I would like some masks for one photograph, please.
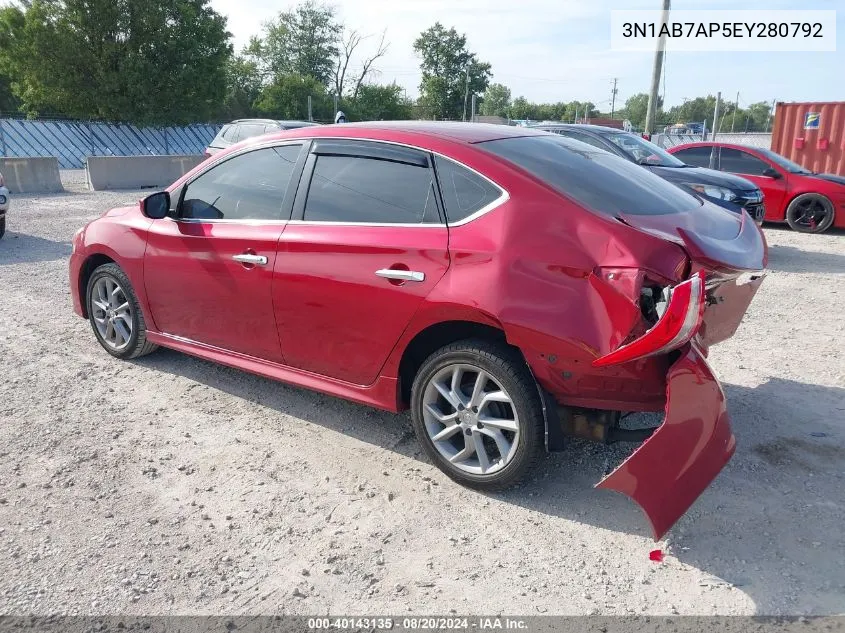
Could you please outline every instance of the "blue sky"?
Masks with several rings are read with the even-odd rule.
[[[405,87],[409,96],[417,95],[420,73],[412,45],[419,33],[437,20],[466,34],[469,47],[483,60],[492,64],[495,81],[509,85],[514,97],[521,95],[536,102],[590,100],[603,110],[609,109],[612,78],[618,78],[617,105],[633,94],[648,91],[653,54],[610,51],[610,11],[614,9],[659,9],[661,0],[369,0],[333,0],[345,25],[375,36],[368,41],[374,47],[382,30],[386,29],[390,47],[388,55],[379,61],[380,82],[395,81]],[[670,43],[666,56],[665,101],[670,106],[695,97],[721,91],[724,99],[734,100],[738,91],[741,105],[759,101],[845,101],[845,0],[673,0],[672,9],[744,9],[768,11],[774,9],[837,9],[837,52],[813,53],[750,53],[728,52],[709,53],[672,51]],[[238,49],[277,12],[294,4],[268,0],[211,0],[215,9],[226,15]]]

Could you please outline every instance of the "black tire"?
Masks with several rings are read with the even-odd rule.
[[[820,233],[825,231],[833,224],[835,216],[835,208],[831,201],[824,195],[815,193],[806,193],[798,196],[791,201],[786,212],[786,219],[790,227],[795,231],[807,233]]]
[[[536,383],[520,353],[507,345],[483,340],[469,339],[451,344],[438,350],[426,359],[415,376],[411,392],[411,410],[413,427],[418,440],[429,457],[448,477],[465,486],[487,492],[501,490],[516,485],[536,464],[545,453],[544,446],[545,425],[542,406]],[[513,408],[518,417],[519,437],[513,457],[499,470],[490,474],[472,474],[460,469],[448,461],[435,446],[427,430],[423,415],[423,397],[429,382],[440,371],[453,364],[469,364],[481,369],[492,377],[510,396]]]
[[[0,239],[4,236],[6,228],[6,219],[4,215],[0,220]]]
[[[85,299],[89,319],[96,338],[103,348],[111,355],[126,360],[133,359],[151,353],[159,347],[155,344],[147,341],[145,320],[138,300],[130,281],[122,269],[116,263],[109,263],[100,266],[92,273],[87,285]],[[109,278],[119,286],[131,308],[131,314],[132,330],[127,344],[118,350],[108,344],[98,329],[95,319],[95,307],[93,301],[93,293],[97,282],[104,278]]]

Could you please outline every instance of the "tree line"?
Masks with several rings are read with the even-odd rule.
[[[495,83],[489,85],[483,96],[480,109],[481,114],[513,119],[525,119],[537,121],[581,121],[594,118],[612,118],[629,121],[637,129],[644,129],[649,95],[642,92],[629,97],[621,107],[611,112],[600,112],[593,103],[576,101],[551,103],[531,103],[522,96],[512,99],[510,89],[504,85]],[[745,108],[736,107],[736,103],[721,101],[720,105],[719,132],[760,132],[771,130],[771,105],[766,102],[752,103]],[[682,104],[664,110],[662,100],[658,98],[658,107],[655,118],[657,131],[672,124],[706,123],[708,131],[712,129],[716,95],[684,100]]]
[[[345,27],[332,6],[316,0],[305,0],[266,23],[239,52],[234,50],[224,17],[212,9],[209,0],[18,0],[18,4],[0,8],[0,112],[126,122],[142,125],[166,125],[254,117],[307,119],[309,96],[314,120],[333,120],[336,104],[351,120],[408,119],[427,118],[459,120],[469,117],[472,95],[476,95],[480,114],[516,119],[571,120],[604,116],[591,102],[532,103],[522,96],[512,99],[509,87],[492,81],[492,67],[467,48],[466,36],[438,22],[421,32],[413,44],[422,75],[417,100],[408,99],[400,85],[377,83],[378,63],[390,47],[386,32],[364,33]],[[714,96],[697,98],[658,114],[659,122],[700,121],[712,118]],[[769,113],[767,104],[753,104],[734,116],[737,129],[761,130]],[[615,115],[641,127],[645,119],[646,95],[633,95]],[[732,117],[732,104],[724,104],[725,116]]]

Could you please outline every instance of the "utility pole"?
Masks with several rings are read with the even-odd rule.
[[[661,17],[661,34],[658,38],[657,48],[655,53],[651,85],[650,90],[647,111],[645,128],[644,133],[650,136],[653,132],[655,115],[658,105],[658,93],[660,80],[662,69],[666,37],[663,33],[664,27],[668,21],[671,0],[663,0],[663,7]]]
[[[770,112],[767,118],[766,128],[765,131],[769,133],[769,127],[772,117],[774,113],[776,103],[776,99],[773,99],[771,107]]]
[[[312,99],[311,95],[308,95],[307,100],[307,104],[308,118],[309,122],[313,121],[312,112]]]
[[[738,91],[737,93],[735,105],[735,106],[732,118],[731,129],[731,133],[735,132],[734,131],[734,124],[736,116],[736,113],[738,109],[739,93]]]
[[[476,94],[474,93],[472,94],[471,105],[471,114],[470,121],[475,122],[476,108],[477,107]]]
[[[716,104],[714,109],[713,124],[712,136],[711,141],[715,141],[717,134],[717,129],[719,114],[719,108],[720,104],[721,92],[717,92]],[[711,152],[710,165],[708,166],[712,169],[715,167],[714,162],[715,152]]]
[[[470,65],[468,61],[465,69],[466,73],[465,98],[463,112],[463,116],[462,120],[466,121],[467,102],[468,98],[469,80],[469,71]]]
[[[611,119],[613,118],[615,111],[615,101],[617,93],[617,78],[614,78],[613,81],[612,95],[611,104]]]

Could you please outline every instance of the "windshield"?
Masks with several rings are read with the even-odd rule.
[[[756,148],[758,151],[781,167],[792,173],[810,174],[810,171],[798,164],[773,151],[766,149]]]
[[[676,158],[658,146],[633,134],[625,133],[603,135],[603,137],[621,149],[637,163],[653,166],[672,167],[684,167],[685,163]]]
[[[481,142],[477,146],[499,156],[524,169],[566,196],[592,210],[615,217],[621,214],[642,215],[659,215],[689,211],[703,205],[699,199],[656,175],[622,158],[584,143],[553,134],[548,135],[510,138]]]

